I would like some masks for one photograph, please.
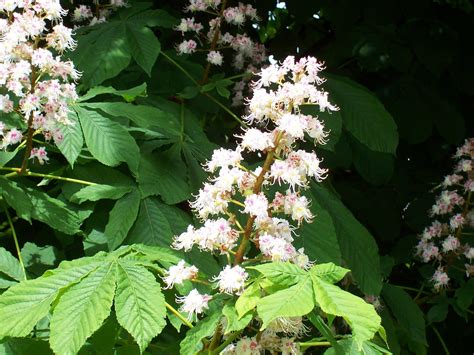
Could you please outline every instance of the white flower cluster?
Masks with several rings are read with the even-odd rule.
[[[214,16],[208,23],[208,29],[206,34],[203,34],[205,27],[202,23],[196,21],[196,17],[182,18],[180,24],[174,28],[184,36],[187,32],[193,35],[192,39],[185,40],[176,46],[178,54],[193,54],[197,49],[198,43],[207,42],[212,45],[207,54],[207,60],[210,64],[220,66],[223,64],[223,56],[221,52],[224,49],[229,48],[233,49],[235,53],[232,65],[238,70],[243,70],[245,63],[255,65],[263,63],[266,59],[265,50],[264,46],[251,40],[249,36],[245,33],[240,33],[232,34],[228,32],[223,33],[221,28],[225,23],[231,29],[232,26],[237,27],[237,33],[247,21],[257,22],[258,18],[256,11],[251,5],[240,3],[235,7],[222,7],[220,0],[190,0],[189,4],[184,10],[194,14],[199,12],[203,14],[213,14]]]
[[[107,1],[93,0],[93,9],[91,6],[83,4],[78,5],[74,10],[72,14],[72,21],[76,24],[75,28],[86,26],[92,26],[99,23],[103,23],[107,21],[108,17],[112,14],[112,12],[122,7],[128,6],[126,0],[105,0]]]
[[[307,269],[311,264],[303,249],[297,250],[293,245],[296,230],[303,221],[310,222],[313,218],[310,208],[310,201],[301,192],[309,187],[310,179],[320,181],[325,178],[327,170],[320,167],[321,161],[315,153],[295,148],[306,136],[316,143],[325,144],[327,136],[323,124],[317,117],[306,115],[301,112],[304,105],[316,105],[322,110],[339,110],[336,106],[329,104],[326,93],[316,87],[324,81],[317,74],[324,68],[316,59],[309,57],[296,61],[294,57],[288,57],[281,66],[275,65],[263,70],[258,81],[254,83],[255,95],[249,102],[249,114],[245,119],[253,126],[237,137],[240,142],[234,150],[221,148],[215,150],[211,158],[204,166],[211,176],[198,193],[191,205],[196,214],[204,223],[199,229],[191,226],[183,233],[175,237],[172,248],[189,251],[196,245],[201,251],[227,255],[229,263],[212,281],[219,292],[238,295],[243,293],[248,274],[240,264],[244,260],[249,242],[253,243],[258,253],[257,260],[288,261]],[[177,298],[183,304],[181,310],[191,315],[201,313],[208,307],[209,295],[201,295],[194,289],[188,296]],[[165,278],[168,287],[195,276],[196,272],[187,272],[184,263],[178,267],[171,268]],[[297,322],[288,320],[279,324],[280,328],[275,326],[266,333],[270,340],[285,325],[293,330],[302,326],[301,319]],[[245,156],[265,156],[265,160],[259,167],[249,168],[244,160]],[[276,349],[291,348],[297,346],[291,338],[278,338]],[[237,353],[243,353],[240,348],[252,349],[252,339],[242,338],[235,346]],[[255,348],[274,349],[269,345],[264,345],[263,336]],[[294,337],[301,334],[297,331],[284,331]],[[276,192],[270,188],[277,185],[283,192]]]
[[[53,138],[55,142],[61,141],[63,137],[60,128],[60,124],[68,124],[68,104],[77,98],[75,82],[79,77],[79,73],[75,69],[72,62],[62,60],[61,55],[64,51],[74,49],[76,43],[72,37],[72,30],[62,24],[62,18],[67,12],[61,8],[59,0],[1,0],[0,5],[0,111],[5,113],[18,112],[27,123],[29,128],[37,131],[41,131],[47,140]],[[1,148],[20,143],[25,135],[21,132],[14,128],[8,128],[0,121]],[[41,164],[48,160],[45,149],[38,148],[31,151],[31,158],[37,158]]]
[[[249,4],[238,3],[237,7],[227,7],[218,0],[190,0],[189,5],[185,8],[185,12],[191,12],[194,16],[208,14],[214,17],[208,21],[207,25],[197,21],[195,17],[182,18],[180,24],[176,26],[175,30],[180,32],[183,36],[187,35],[187,39],[176,45],[177,54],[192,54],[198,50],[206,52],[207,65],[222,66],[224,62],[224,53],[225,49],[231,49],[233,53],[231,64],[235,70],[252,73],[267,62],[267,58],[264,45],[252,40],[247,33],[243,32],[242,26],[248,23],[256,23],[259,19],[255,9]],[[244,91],[248,91],[249,76],[236,83],[233,89],[232,106],[241,106],[244,102]],[[199,43],[204,48],[197,48]]]
[[[299,343],[294,339],[307,333],[308,329],[303,323],[302,317],[293,317],[285,318],[281,317],[270,323],[267,329],[262,332],[259,337],[243,337],[236,342],[227,346],[220,354],[233,355],[247,354],[250,355],[259,355],[265,353],[279,353],[287,355],[298,355],[304,353],[300,350]]]
[[[471,195],[474,190],[474,138],[470,138],[459,148],[453,158],[456,162],[454,173],[446,177],[440,186],[442,190],[431,209],[430,213],[435,219],[429,227],[426,227],[421,235],[420,240],[416,248],[416,254],[426,263],[433,261],[437,262],[437,269],[432,278],[434,288],[437,290],[448,285],[450,279],[448,275],[449,267],[456,263],[460,262],[464,264],[466,276],[470,277],[474,275],[474,266],[471,262],[474,258],[474,248],[468,242],[466,236],[467,230],[474,228],[474,211],[472,207]]]

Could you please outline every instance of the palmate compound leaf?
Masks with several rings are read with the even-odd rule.
[[[56,354],[62,354],[67,355],[77,353],[88,338],[100,327],[103,322],[109,315],[113,300],[115,287],[116,265],[114,262],[110,261],[104,263],[85,278],[81,282],[70,287],[61,297],[54,311],[51,321],[51,332],[50,341],[51,347]]]
[[[153,275],[143,267],[134,265],[132,263],[120,260],[117,264],[117,286],[115,298],[115,310],[119,324],[129,332],[137,342],[142,352],[146,349],[150,341],[163,329],[166,324],[165,318],[166,314],[165,300],[160,288]]]
[[[360,346],[364,341],[372,339],[374,335],[378,332],[381,326],[381,320],[373,306],[367,303],[362,299],[326,281],[318,276],[315,271],[310,271],[312,286],[317,304],[326,313],[337,316],[343,317],[345,321],[349,324],[353,332],[354,339]]]
[[[115,296],[117,317],[120,324],[135,338],[143,351],[151,339],[159,333],[165,324],[165,303],[158,284],[152,274],[143,267],[158,259],[165,264],[175,264],[181,259],[168,250],[135,244],[133,247],[123,247],[108,254],[101,252],[95,256],[62,262],[57,269],[47,271],[44,275],[34,280],[24,281],[12,287],[0,296],[0,314],[1,320],[0,337],[23,337],[28,335],[39,320],[52,311],[50,343],[56,354],[73,354],[78,352],[85,342],[102,324],[109,314]]]
[[[1,321],[0,334],[0,338],[5,336],[16,337],[23,337],[28,335],[39,320],[48,314],[52,302],[57,296],[59,291],[64,288],[79,281],[102,264],[104,257],[98,256],[93,258],[81,259],[61,263],[58,269],[46,272],[43,276],[37,279],[25,281],[13,286],[0,296],[0,317]]]

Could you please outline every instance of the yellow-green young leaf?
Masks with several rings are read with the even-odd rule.
[[[202,339],[209,337],[214,334],[215,330],[219,323],[221,315],[220,312],[215,312],[201,320],[190,330],[186,333],[186,337],[181,341],[180,346],[180,355],[193,355],[199,352],[202,348]]]
[[[100,327],[105,319],[109,316],[112,305],[115,287],[116,269],[116,264],[113,262],[107,262],[92,272],[80,282],[67,289],[61,297],[54,311],[51,321],[50,330],[51,328],[50,341],[51,347],[56,354],[61,355],[68,355],[77,353],[84,344],[87,339]]]
[[[236,302],[235,307],[238,314],[240,318],[244,316],[247,312],[255,308],[259,299],[261,298],[260,286],[259,285],[259,281],[257,278],[253,283],[246,287],[243,293],[239,297]]]
[[[117,319],[120,325],[130,333],[139,345],[141,351],[144,352],[150,341],[167,325],[165,320],[166,314],[165,299],[155,278],[148,270],[143,267],[134,265],[126,262],[119,261],[117,265],[117,286],[115,300],[115,308]]]
[[[234,331],[238,331],[245,328],[249,323],[252,320],[253,316],[252,312],[247,312],[243,317],[239,317],[235,306],[235,302],[231,300],[230,302],[226,303],[222,311],[223,315],[227,318],[227,324],[223,334],[227,334]]]
[[[4,336],[17,337],[27,336],[39,320],[48,314],[51,304],[58,294],[60,290],[72,284],[77,282],[101,265],[104,262],[98,258],[84,258],[61,264],[58,269],[46,272],[42,277],[32,280],[25,281],[13,286],[0,296],[0,317],[1,321],[0,334],[0,338]]]
[[[256,266],[248,267],[248,269],[252,269],[256,270],[272,281],[273,283],[288,286],[292,285],[307,277],[308,273],[296,265],[288,262],[272,262],[270,263],[263,264]]]
[[[315,265],[310,269],[310,273],[311,273],[324,280],[330,283],[335,283],[341,280],[350,270],[336,265],[332,263],[325,263],[323,264],[319,264]]]
[[[313,289],[311,283],[311,278],[308,276],[301,280],[295,285],[286,289],[278,291],[268,296],[263,298],[257,302],[257,312],[263,322],[261,329],[265,329],[269,324],[272,321],[279,317],[293,317],[306,315],[308,313],[315,307]]]
[[[371,339],[380,328],[381,324],[381,320],[373,306],[367,303],[362,299],[331,284],[311,273],[312,287],[313,285],[315,299],[317,303],[324,312],[333,315],[343,317],[345,321],[349,324],[353,331],[353,335],[356,342],[360,345],[365,341]]]

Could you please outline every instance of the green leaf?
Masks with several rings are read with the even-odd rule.
[[[186,180],[186,167],[184,163],[181,159],[179,147],[175,147],[159,154],[149,155],[143,155],[140,161],[137,180],[143,197],[148,197],[154,195],[160,195],[167,204],[175,204],[181,202],[190,198],[191,192],[188,184]]]
[[[269,324],[272,321],[279,317],[293,317],[306,315],[308,313],[315,307],[313,289],[311,285],[311,278],[308,276],[302,279],[295,285],[283,290],[274,293],[261,299],[257,303],[257,311],[259,316],[262,320],[262,324],[261,329],[265,329]]]
[[[8,276],[17,281],[23,280],[25,276],[22,268],[18,260],[9,252],[5,248],[0,247],[0,272]]]
[[[114,206],[109,215],[109,219],[104,233],[108,241],[109,250],[114,250],[123,242],[136,219],[138,214],[140,203],[140,196],[137,190],[132,191],[117,201]]]
[[[345,321],[349,324],[353,331],[353,335],[356,342],[360,344],[367,340],[372,339],[375,334],[379,331],[381,324],[381,320],[372,305],[368,304],[362,299],[327,282],[311,273],[312,286],[317,303],[325,313],[337,316],[343,317]]]
[[[398,144],[398,137],[397,128],[392,117],[386,110],[377,97],[371,92],[364,87],[347,78],[333,75],[327,75],[328,79],[326,85],[332,101],[340,105],[344,128],[350,132],[358,141],[374,151],[394,154]]]
[[[80,230],[81,221],[77,213],[70,209],[65,203],[46,194],[41,191],[30,188],[26,189],[28,197],[33,205],[32,218],[47,224],[52,228],[69,235],[77,234]]]
[[[38,321],[48,314],[50,306],[60,290],[69,285],[79,281],[102,264],[102,260],[98,258],[87,258],[77,260],[70,262],[61,263],[59,268],[55,271],[47,272],[44,276],[37,279],[22,282],[10,288],[0,296],[0,319],[2,319],[2,326],[0,329],[0,337],[6,336],[15,337],[23,337],[28,335]]]
[[[273,283],[281,285],[290,286],[295,284],[308,277],[308,273],[296,265],[292,263],[288,262],[272,262],[254,266],[247,267],[247,269],[251,269],[256,270],[272,281]]]
[[[315,215],[316,217],[312,223],[303,225],[300,231],[300,237],[295,239],[295,245],[299,248],[304,247],[305,252],[311,259],[317,262],[333,262],[340,265],[342,258],[338,240],[336,228],[333,219],[328,211],[321,206],[316,196],[309,190],[308,197],[312,200],[311,210]]]
[[[173,229],[180,225],[185,227],[179,229],[183,232],[187,225],[184,212],[176,208],[161,203],[157,198],[150,197],[142,200],[140,204],[140,208],[137,220],[126,240],[126,244],[142,243],[148,245],[156,245],[168,248],[171,243],[173,235],[181,231]]]
[[[165,299],[161,292],[160,286],[153,275],[143,267],[136,266],[129,263],[120,261],[117,266],[118,270],[117,277],[117,287],[115,299],[115,308],[119,324],[130,333],[137,342],[140,347],[141,352],[144,352],[150,342],[167,325],[165,320],[166,314]]]
[[[437,322],[441,322],[445,320],[447,316],[449,308],[449,303],[447,302],[443,302],[435,304],[431,307],[426,316],[427,323],[429,324]]]
[[[252,311],[247,313],[240,318],[237,312],[234,301],[230,301],[225,304],[223,308],[222,313],[227,319],[227,324],[223,334],[228,334],[234,331],[238,331],[245,328],[249,324],[253,317]]]
[[[134,188],[130,186],[122,186],[100,185],[91,185],[83,188],[70,197],[70,201],[77,203],[82,203],[86,201],[96,201],[104,199],[109,199],[116,200],[120,198],[127,193],[128,193]]]
[[[118,102],[100,102],[98,103],[85,103],[81,105],[93,109],[98,109],[109,115],[117,117],[123,117],[127,118],[140,127],[154,129],[168,137],[178,137],[181,135],[180,128],[173,115],[158,108],[144,105],[136,105],[128,103]]]
[[[27,270],[32,274],[38,276],[42,274],[48,269],[55,267],[59,263],[58,258],[59,251],[55,247],[51,246],[38,246],[35,244],[30,242],[26,242],[22,247],[21,252],[24,264]]]
[[[132,56],[142,69],[151,77],[151,72],[152,68],[155,63],[161,48],[160,43],[154,34],[149,28],[134,24],[128,23],[127,26],[127,37]]]
[[[75,162],[79,155],[82,149],[84,142],[83,136],[80,124],[77,115],[73,110],[68,113],[68,119],[72,122],[69,124],[60,124],[59,128],[64,138],[58,142],[57,145],[59,149],[68,162],[73,167]]]
[[[117,166],[122,162],[126,162],[133,173],[138,169],[139,156],[139,149],[134,139],[123,126],[101,115],[94,111],[85,109],[76,105],[74,108],[78,114],[84,134],[85,141],[90,152],[98,161],[108,166]]]
[[[105,319],[109,316],[112,305],[115,287],[116,269],[115,263],[108,261],[92,272],[78,284],[72,286],[64,292],[54,310],[50,325],[51,330],[50,341],[51,347],[56,354],[73,354],[78,352],[85,342],[101,325]]]
[[[471,278],[459,288],[456,290],[455,295],[456,299],[456,303],[461,309],[465,311],[466,310],[470,307],[473,301],[474,297],[474,279]]]
[[[30,222],[33,208],[33,204],[23,189],[15,182],[7,179],[3,177],[0,177],[0,193],[10,207],[14,209],[19,217],[24,219]]]
[[[391,355],[392,353],[387,350],[382,348],[374,343],[370,342],[364,342],[360,344],[355,339],[351,338],[349,339],[345,339],[338,342],[338,343],[342,348],[343,354],[348,355],[382,355],[387,354]],[[324,352],[324,355],[334,355],[338,354],[333,347]]]
[[[134,250],[146,256],[148,260],[153,261],[160,263],[163,267],[168,268],[172,265],[177,265],[182,258],[176,251],[169,248],[169,246],[165,248],[154,246],[150,246],[139,244],[134,244],[130,247]]]
[[[132,102],[138,97],[142,97],[146,96],[147,90],[147,85],[148,84],[144,83],[140,85],[129,89],[122,90],[118,90],[112,87],[96,86],[87,91],[87,93],[79,98],[76,102],[81,102],[86,101],[99,95],[108,94],[119,96],[126,100],[128,102]]]
[[[311,193],[314,199],[331,217],[336,231],[340,249],[344,260],[362,291],[367,294],[378,295],[382,286],[382,279],[381,275],[377,244],[372,236],[364,226],[360,224],[352,214],[337,197],[326,189],[316,184],[312,184]]]
[[[235,308],[240,318],[256,307],[258,301],[261,297],[260,285],[259,284],[259,278],[245,288],[244,292],[240,295],[235,304]]]
[[[133,19],[145,24],[150,27],[154,27],[157,26],[165,28],[172,28],[176,26],[179,22],[176,18],[172,16],[167,12],[161,9],[153,10],[143,12],[133,17]]]
[[[390,309],[395,318],[404,331],[405,336],[420,344],[427,345],[425,330],[425,322],[423,314],[419,307],[405,291],[398,287],[388,284],[384,284],[382,295],[385,302]]]
[[[335,283],[341,280],[350,270],[338,266],[332,263],[326,263],[324,264],[319,264],[315,265],[310,269],[310,273],[318,277],[327,282],[331,283]]]
[[[126,39],[126,29],[121,22],[115,21],[105,23],[96,25],[90,28],[85,28],[76,35],[78,44],[76,50],[70,53],[69,55],[76,66],[83,74],[81,78],[81,82],[87,89],[101,83],[105,80],[114,77],[129,65],[131,58],[128,42]]]
[[[0,354],[5,355],[19,355],[24,354],[47,355],[53,355],[48,343],[44,341],[29,338],[25,338],[17,339],[11,338],[0,342]]]
[[[186,337],[181,341],[180,346],[180,354],[184,355],[188,355],[195,354],[202,349],[202,339],[211,336],[214,332],[219,323],[221,316],[220,312],[214,312],[205,318],[201,320],[191,329],[186,333]]]

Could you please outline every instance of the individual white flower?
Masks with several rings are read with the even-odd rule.
[[[242,136],[239,136],[242,140],[240,144],[241,147],[250,151],[263,151],[269,148],[273,147],[273,142],[271,133],[266,132],[262,132],[261,130],[254,128],[248,128]]]
[[[191,320],[194,314],[198,315],[202,313],[206,309],[208,309],[208,302],[213,298],[207,294],[200,294],[195,288],[186,296],[180,297],[176,297],[176,302],[182,305],[179,310],[188,314],[188,320]]]
[[[269,323],[267,329],[274,332],[279,333],[284,333],[294,337],[298,337],[303,335],[307,333],[309,329],[303,322],[303,318],[299,316],[300,317],[279,317]]]
[[[217,168],[228,167],[233,167],[238,165],[242,160],[241,150],[238,146],[236,150],[234,150],[221,148],[214,150],[211,159],[204,166],[206,170],[210,172],[214,172]]]
[[[264,218],[268,216],[268,200],[262,192],[258,194],[252,194],[247,196],[244,203],[245,207],[244,212],[256,217],[257,219]]]
[[[184,251],[188,251],[191,250],[196,240],[196,232],[193,226],[189,225],[186,232],[181,233],[179,236],[175,237],[173,242],[172,247],[177,250],[184,249]]]
[[[432,277],[432,282],[433,280],[435,290],[439,290],[440,288],[445,287],[448,285],[450,279],[446,272],[445,273],[441,267],[435,271],[435,272]]]
[[[260,346],[255,337],[249,338],[245,336],[245,337],[242,338],[236,343],[235,354],[244,355],[260,355],[262,350]]]
[[[468,247],[464,254],[466,258],[470,260],[474,259],[474,247]]]
[[[243,292],[244,288],[244,284],[248,277],[248,273],[245,272],[245,269],[237,265],[237,266],[232,267],[228,265],[219,273],[219,275],[213,279],[218,282],[219,291],[229,294],[235,294],[239,295]]]
[[[442,243],[442,247],[444,252],[454,251],[459,248],[461,244],[460,243],[459,239],[451,235],[450,234]]]
[[[166,284],[166,288],[171,288],[177,284],[181,285],[185,280],[189,280],[193,279],[197,276],[198,270],[195,266],[191,266],[187,267],[184,260],[180,260],[177,265],[171,266],[165,273],[163,280]]]
[[[185,40],[177,46],[177,51],[179,55],[186,54],[191,54],[195,52],[197,45],[197,43],[193,40]]]
[[[223,62],[223,58],[222,54],[218,51],[210,51],[207,55],[207,61],[212,64],[214,65],[221,66]]]
[[[279,129],[287,133],[291,136],[298,139],[304,139],[304,132],[308,129],[307,122],[304,116],[292,114],[290,113],[286,113],[278,119],[277,124]]]

